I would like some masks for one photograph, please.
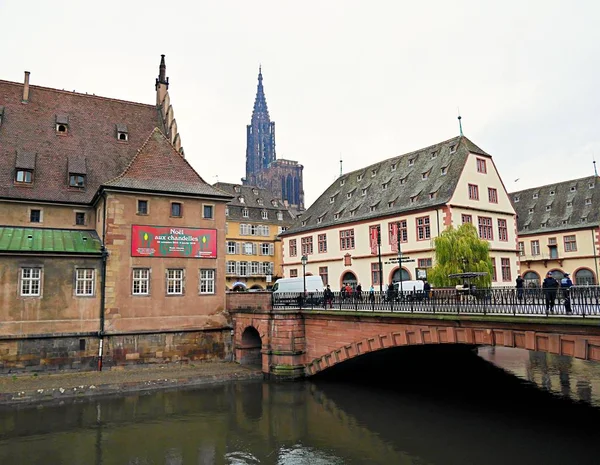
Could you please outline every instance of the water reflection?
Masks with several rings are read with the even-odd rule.
[[[497,347],[483,347],[478,349],[479,355],[485,359],[525,380],[529,381],[553,393],[562,395],[576,401],[584,401],[600,408],[600,363],[576,359],[571,357],[539,352],[530,351],[522,349]]]
[[[60,406],[0,410],[0,464],[136,464],[316,465],[341,464],[399,465],[530,464],[597,463],[597,450],[594,441],[599,431],[598,410],[557,399],[485,362],[468,348],[447,351],[427,350],[389,351],[362,357],[310,382],[291,383],[241,382],[204,388],[81,402]],[[561,368],[553,361],[536,358],[527,367],[517,364],[518,357],[510,354],[523,377],[541,383],[544,378],[541,368],[545,363],[548,382],[559,390],[567,387],[580,398],[592,395],[590,384],[580,384],[580,377],[573,372],[574,361],[568,361]]]

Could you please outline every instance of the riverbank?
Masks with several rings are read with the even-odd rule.
[[[123,368],[119,367],[102,371],[23,374],[7,375],[0,376],[0,405],[13,405],[55,402],[63,400],[120,394],[135,392],[189,387],[240,380],[262,379],[263,375],[259,369],[244,367],[234,362],[204,362],[192,364],[174,364]]]

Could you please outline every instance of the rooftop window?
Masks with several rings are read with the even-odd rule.
[[[56,133],[62,135],[66,135],[68,131],[69,125],[69,119],[68,115],[56,115],[55,125],[56,129]]]
[[[570,192],[576,192],[577,188],[576,190],[576,186],[571,186],[570,188]]]
[[[441,175],[443,176],[447,174],[447,167],[442,167],[440,172],[440,176]]]
[[[372,169],[371,173],[371,177],[375,177],[377,173],[377,169]]]
[[[413,166],[414,164],[414,160],[415,162],[414,158],[412,158],[408,160],[408,166]]]
[[[519,196],[515,196],[514,199],[515,204],[517,201],[518,203],[520,199]]]
[[[585,205],[590,205],[592,204],[592,200],[591,198],[587,198],[585,201]]]
[[[534,193],[533,195],[533,199],[538,199],[539,195],[538,193]]]
[[[70,173],[69,176],[69,187],[77,188],[81,188],[80,189],[85,187],[85,182],[86,178],[85,175],[79,174]]]
[[[450,148],[450,153],[455,153],[456,151],[456,145],[451,145]]]
[[[397,165],[398,164],[394,163],[391,166],[391,171],[396,171]]]
[[[116,125],[117,135],[117,140],[120,141],[124,142],[128,141],[128,129],[126,125],[124,124],[118,124]]]
[[[555,195],[555,191],[553,190],[552,189],[549,193],[550,196],[554,196]]]
[[[33,182],[33,170],[29,170],[19,169],[16,172],[15,181],[18,183],[29,184]]]
[[[431,159],[436,159],[437,157],[437,152],[435,151],[434,150],[431,154]]]
[[[341,179],[340,182],[340,186],[344,186],[345,182],[345,179]]]

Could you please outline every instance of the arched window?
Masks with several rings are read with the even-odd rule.
[[[344,285],[348,284],[352,287],[356,286],[358,282],[356,276],[353,272],[349,271],[348,271],[343,274],[342,279],[342,283],[340,284]]]
[[[595,285],[595,278],[594,274],[591,270],[583,268],[578,270],[575,274],[575,285]]]
[[[539,274],[533,271],[527,271],[523,276],[525,283],[524,283],[526,287],[539,287],[540,285],[540,278]]]
[[[287,200],[291,205],[293,202],[293,181],[292,176],[288,173],[286,180],[286,195],[283,200]]]
[[[555,279],[560,282],[564,276],[564,272],[563,271],[559,269],[554,269],[556,270],[550,270],[550,272]]]
[[[281,181],[281,199],[284,200],[286,199],[286,186],[285,177],[282,176]]]
[[[392,278],[392,282],[399,282],[400,280],[405,281],[411,280],[411,278],[410,274],[406,269],[402,268],[402,269],[399,268],[394,271]]]
[[[294,194],[293,203],[297,205],[301,204],[300,203],[300,184],[298,176],[294,177]]]

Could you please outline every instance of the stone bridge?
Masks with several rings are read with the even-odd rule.
[[[234,350],[238,363],[261,365],[264,374],[275,378],[290,379],[312,376],[334,365],[367,353],[400,346],[435,344],[462,344],[512,347],[570,356],[581,359],[600,361],[600,319],[595,317],[579,318],[556,316],[455,314],[437,313],[372,312],[356,310],[336,310],[290,308],[274,309],[270,293],[228,293],[228,306],[234,325]]]

